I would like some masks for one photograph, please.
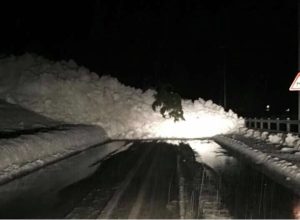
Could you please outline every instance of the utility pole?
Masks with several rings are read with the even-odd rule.
[[[222,67],[223,75],[223,106],[226,111],[227,107],[227,12],[226,8],[225,3],[224,3],[221,10],[221,14],[220,18],[221,18],[220,22],[221,34],[223,36],[222,40],[222,44],[221,48],[223,49],[223,69]]]
[[[226,80],[227,82],[226,75],[226,46],[224,46],[223,49],[223,63],[224,61],[223,66],[223,102],[224,100],[223,106],[226,111],[227,105],[227,84]]]

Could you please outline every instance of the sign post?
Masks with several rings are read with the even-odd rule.
[[[298,120],[300,120],[300,73],[299,71],[295,78],[289,89],[291,91],[298,91]],[[299,66],[300,69],[300,64]],[[300,63],[300,61],[298,62]]]

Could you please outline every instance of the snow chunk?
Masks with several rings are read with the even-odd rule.
[[[248,137],[252,137],[254,134],[254,130],[252,129],[248,129],[246,132],[245,136]]]
[[[242,126],[239,130],[239,133],[242,134],[246,134],[248,129],[249,128],[243,127]]]
[[[269,132],[264,131],[263,133],[262,131],[261,138],[263,140],[267,140],[269,135]]]
[[[281,136],[284,136],[280,133],[276,134],[270,134],[268,138],[268,141],[274,144],[282,144],[283,142],[283,137]]]
[[[253,136],[254,138],[259,139],[261,138],[261,132],[256,130],[255,132],[254,130]]]
[[[299,139],[298,135],[294,135],[290,133],[288,133],[286,139],[285,137],[285,141],[284,144],[288,146],[295,146],[297,141],[299,140]]]

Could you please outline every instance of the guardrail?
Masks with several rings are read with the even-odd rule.
[[[298,120],[290,120],[289,118],[283,119],[275,118],[277,119],[272,119],[268,118],[266,119],[260,118],[261,119],[256,118],[250,118],[246,119],[246,126],[249,128],[259,129],[269,131],[283,132],[296,133],[300,133],[300,121]]]

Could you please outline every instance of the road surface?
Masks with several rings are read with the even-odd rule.
[[[229,178],[219,175],[206,166],[195,161],[194,153],[189,146],[185,145],[178,146],[154,141],[150,142],[135,142],[126,150],[103,160],[99,156],[100,149],[96,147],[67,159],[51,165],[16,180],[0,186],[0,218],[70,218],[74,219],[83,218],[106,218],[156,219],[171,218],[179,219],[184,218],[241,218],[245,217],[260,218],[289,218],[292,211],[291,203],[294,195],[284,189],[261,174],[247,167],[239,170],[240,173],[231,173]]]
[[[178,146],[162,143],[148,143],[136,142],[128,150],[120,153],[104,161],[97,161],[97,148],[47,167],[36,172],[4,185],[0,186],[1,197],[0,202],[0,218],[7,218],[182,218],[201,216],[203,211],[197,208],[200,188],[194,189],[195,181],[195,172],[203,175],[203,167],[195,163],[193,151],[186,146]]]

